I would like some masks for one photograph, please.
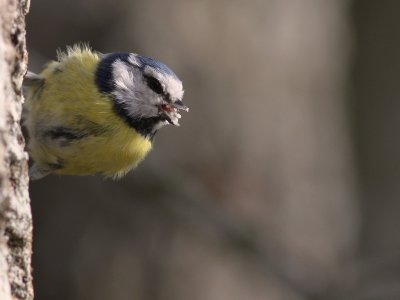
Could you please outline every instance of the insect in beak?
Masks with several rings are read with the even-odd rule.
[[[171,124],[177,126],[179,126],[179,120],[181,116],[178,112],[178,110],[183,110],[188,112],[189,108],[185,106],[181,100],[176,101],[172,103],[168,102],[163,102],[159,107],[161,114],[166,121]]]

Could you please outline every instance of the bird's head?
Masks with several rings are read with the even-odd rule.
[[[144,136],[152,137],[158,129],[167,124],[179,126],[179,120],[181,116],[178,111],[183,110],[188,111],[188,108],[182,103],[183,91],[182,82],[171,69],[164,64],[151,58],[131,53],[113,53],[104,55],[101,59],[96,74],[96,83],[100,91],[109,95],[113,98],[115,111],[120,116],[131,126]]]

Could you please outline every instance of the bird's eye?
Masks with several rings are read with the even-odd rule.
[[[152,90],[156,93],[161,95],[162,93],[163,95],[163,88],[161,84],[156,78],[148,76],[145,76],[145,77],[147,84],[151,90]]]

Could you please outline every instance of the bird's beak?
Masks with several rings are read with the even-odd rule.
[[[189,108],[183,104],[184,103],[180,100],[178,100],[173,103],[174,108],[181,110],[183,110],[187,112],[189,111]]]

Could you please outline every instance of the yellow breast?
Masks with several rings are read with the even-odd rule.
[[[113,134],[111,132],[97,137],[89,137],[84,141],[76,144],[72,152],[65,156],[65,151],[56,155],[61,156],[65,159],[65,167],[55,172],[61,174],[68,174],[85,175],[89,174],[100,173],[108,177],[118,178],[124,175],[138,164],[144,158],[151,148],[151,142],[144,138],[127,126],[123,126],[127,128],[122,128]]]

